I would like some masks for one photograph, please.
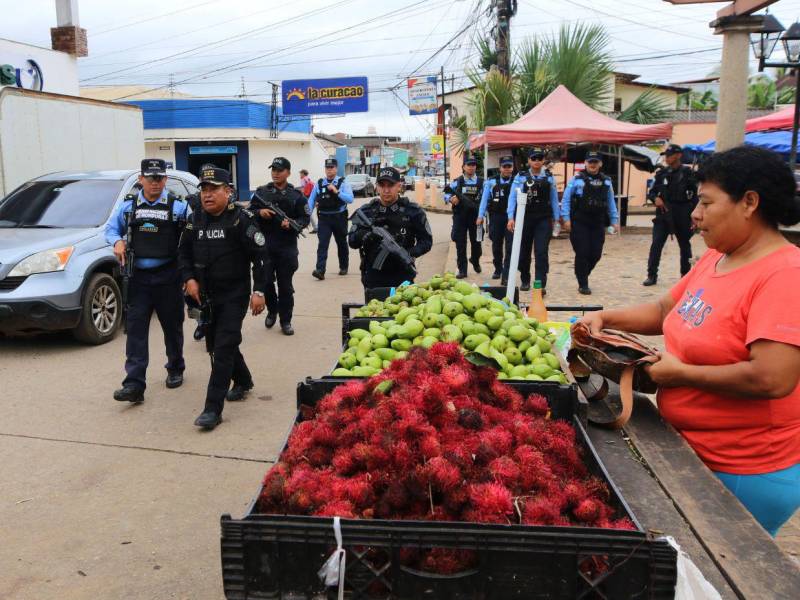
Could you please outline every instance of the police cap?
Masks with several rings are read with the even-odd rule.
[[[273,159],[273,160],[270,166],[271,169],[276,170],[288,170],[291,168],[291,164],[289,160],[283,157],[277,157]]]
[[[386,181],[393,183],[399,183],[401,180],[401,176],[399,172],[396,168],[392,167],[383,167],[380,171],[377,177],[377,182]]]
[[[667,155],[667,156],[675,154],[682,153],[684,149],[680,145],[676,144],[669,144],[665,150],[661,154]]]
[[[201,169],[200,178],[200,185],[206,184],[211,184],[216,186],[223,185],[230,185],[231,179],[229,171],[212,165],[206,165]]]
[[[476,158],[471,156],[467,156],[466,158],[465,156],[463,163],[465,166],[468,165],[477,165],[478,163],[477,159]]]
[[[529,153],[529,159],[534,160],[543,160],[545,156],[545,153],[543,149],[538,147],[534,147]]]
[[[602,161],[602,158],[599,152],[593,151],[591,151],[586,154],[585,162],[597,161],[598,162]]]
[[[337,167],[338,163],[337,159],[333,158],[330,158],[326,159],[324,164],[325,168]]]
[[[499,160],[500,167],[501,166],[509,165],[513,166],[514,162],[513,156],[507,155],[505,156],[501,156]]]
[[[147,158],[141,161],[141,174],[144,176],[165,176],[167,175],[166,171],[167,167],[165,160],[156,158]]]

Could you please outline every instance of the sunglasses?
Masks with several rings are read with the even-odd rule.
[[[148,175],[144,177],[147,180],[154,183],[159,183],[165,179],[165,176],[159,175]]]
[[[532,155],[530,158],[531,160],[538,161],[544,160],[544,156],[542,155]]]

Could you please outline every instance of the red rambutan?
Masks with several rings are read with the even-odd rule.
[[[488,466],[488,471],[496,481],[513,490],[519,484],[521,476],[520,468],[514,460],[508,456],[501,456],[491,462]]]
[[[522,410],[527,413],[533,414],[539,416],[546,416],[550,411],[549,403],[543,395],[532,393],[526,399],[523,404]]]
[[[321,508],[313,513],[318,516],[329,517],[337,516],[345,518],[355,518],[356,514],[353,506],[348,500],[333,500],[323,505]]]
[[[562,519],[558,507],[547,498],[537,497],[525,500],[522,510],[522,520],[523,524],[534,525],[554,525],[559,523]]]
[[[499,517],[506,519],[514,512],[513,501],[512,495],[508,488],[498,483],[484,483],[482,484],[473,484],[469,486],[469,492],[470,502],[474,512],[489,519],[495,519]]]
[[[448,492],[461,484],[463,480],[462,474],[456,465],[441,456],[437,456],[429,460],[424,467],[424,474],[434,490],[441,492]]]

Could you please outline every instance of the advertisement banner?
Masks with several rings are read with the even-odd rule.
[[[428,76],[417,78],[409,78],[407,82],[408,88],[409,110],[410,115],[416,115],[433,114],[437,113],[438,108],[437,91],[437,76]]]
[[[444,156],[444,135],[432,135],[430,138],[430,153],[434,159],[442,159]]]
[[[289,80],[285,80],[281,82],[282,96],[283,115],[296,115],[368,112],[368,77],[346,77],[340,78]]]

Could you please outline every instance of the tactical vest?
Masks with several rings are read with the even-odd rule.
[[[457,189],[460,202],[456,208],[462,207],[465,209],[472,209],[477,210],[479,206],[481,193],[482,193],[483,182],[481,178],[477,178],[476,183],[466,183],[463,175],[457,179]]]
[[[269,201],[275,204],[288,216],[293,219],[297,219],[301,216],[296,214],[295,203],[296,194],[301,194],[295,187],[288,186],[282,191],[274,187],[272,183],[268,184],[260,187],[256,190],[259,196],[265,201]],[[265,233],[271,233],[273,237],[277,234],[280,238],[284,236],[297,237],[292,231],[288,232],[281,228],[279,219],[273,218],[266,221],[262,221],[262,228]],[[271,238],[268,236],[268,243]]]
[[[203,279],[201,283],[208,289],[221,289],[227,285],[249,280],[249,260],[241,241],[238,227],[241,209],[230,204],[228,209],[215,220],[203,211],[193,214],[193,226],[192,230],[195,268]]]
[[[488,206],[488,212],[491,214],[506,214],[507,212],[508,200],[511,188],[513,177],[509,179],[507,183],[502,183],[500,177],[496,177],[492,188],[490,200]]]
[[[580,173],[575,177],[581,179],[584,183],[581,195],[573,195],[572,199],[571,210],[572,216],[581,216],[589,220],[597,221],[606,217],[608,208],[608,192],[609,188],[605,183],[610,180],[606,175],[599,173],[594,176],[584,173]]]
[[[318,187],[317,194],[315,201],[318,212],[335,212],[340,210],[344,203],[340,198],[338,194],[334,194],[328,190],[328,184],[326,179],[322,178],[317,182]],[[336,177],[331,183],[338,189],[340,189],[343,179]]]
[[[550,203],[551,184],[548,176],[534,177],[528,172],[523,188],[527,198],[526,216],[533,218],[553,216],[551,202]]]
[[[667,170],[660,172],[657,176],[664,185],[663,197],[668,203],[675,204],[680,204],[694,202],[695,198],[696,190],[695,186],[690,186],[691,172],[691,168],[682,165],[678,170],[671,172]]]
[[[172,259],[176,258],[180,229],[177,223],[173,219],[173,208],[177,197],[168,194],[167,204],[159,203],[152,206],[138,196],[133,201],[131,210],[129,226],[131,227],[132,245],[137,258]]]

